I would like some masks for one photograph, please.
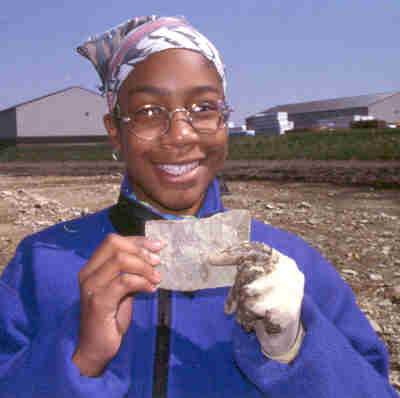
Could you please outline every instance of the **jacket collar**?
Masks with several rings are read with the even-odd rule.
[[[144,227],[146,221],[169,218],[168,216],[160,213],[155,210],[124,194],[124,190],[121,190],[117,204],[110,208],[108,214],[111,222],[116,231],[123,236],[134,235],[144,235],[145,230]],[[220,196],[219,184],[216,178],[209,185],[206,196],[200,209],[196,217],[201,218],[207,217],[224,210]]]

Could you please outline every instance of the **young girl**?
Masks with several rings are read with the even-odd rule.
[[[352,291],[320,254],[299,238],[286,232],[255,221],[251,225],[251,240],[264,242],[286,256],[274,273],[258,281],[256,299],[238,304],[259,317],[255,332],[246,332],[234,317],[224,314],[224,303],[230,287],[200,290],[190,294],[156,288],[162,278],[157,269],[160,259],[159,252],[164,243],[144,237],[144,221],[165,218],[204,217],[224,211],[215,175],[223,166],[228,150],[227,122],[230,111],[226,96],[226,82],[223,64],[215,47],[182,17],[151,17],[133,19],[103,34],[90,39],[78,48],[79,53],[90,59],[100,76],[109,107],[104,122],[117,156],[125,160],[126,171],[117,205],[93,214],[55,226],[23,239],[0,281],[0,397],[18,398],[203,397],[396,397],[388,381],[388,354],[356,303]]]

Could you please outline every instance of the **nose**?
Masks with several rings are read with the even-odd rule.
[[[199,138],[197,134],[191,125],[189,119],[186,109],[182,108],[178,108],[173,111],[171,115],[169,129],[166,134],[162,136],[164,144],[177,145],[190,145],[194,143],[198,142]]]

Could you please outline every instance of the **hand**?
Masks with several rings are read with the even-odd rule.
[[[255,331],[263,351],[266,356],[273,359],[284,355],[288,353],[295,342],[300,329],[300,317],[302,302],[304,294],[304,276],[298,268],[296,263],[288,257],[276,251],[277,259],[274,270],[269,274],[261,276],[243,287],[246,298],[243,302],[243,306],[249,311],[259,317],[255,323]]]
[[[225,304],[225,312],[229,314],[236,313],[236,320],[247,332],[255,331],[265,355],[271,358],[281,356],[289,352],[295,342],[299,331],[301,307],[304,293],[304,277],[293,260],[266,245],[259,242],[244,242],[237,245],[213,254],[209,258],[210,263],[214,265],[220,265],[236,264],[238,268],[234,283],[230,291]]]
[[[81,374],[92,377],[100,375],[110,360],[117,354],[123,338],[128,329],[132,318],[133,300],[135,293],[140,292],[153,293],[161,280],[159,272],[154,268],[161,262],[158,253],[165,244],[161,242],[143,237],[124,237],[111,233],[96,250],[86,266],[80,271],[79,276],[81,303],[81,312],[79,342],[73,357],[75,364],[81,369]]]

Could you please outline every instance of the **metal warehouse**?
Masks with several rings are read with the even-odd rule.
[[[71,87],[0,111],[0,143],[6,141],[18,143],[51,142],[76,142],[93,141],[105,139],[107,135],[103,122],[103,117],[107,110],[106,101],[101,95],[86,89],[78,87]]]
[[[377,119],[386,121],[388,123],[400,123],[400,91],[357,96],[299,103],[282,105],[270,108],[257,114],[253,115],[246,119],[247,128],[256,131],[256,135],[265,133],[269,135],[269,130],[271,114],[277,114],[283,112],[288,113],[288,120],[294,123],[294,129],[329,127],[334,128],[348,128],[353,120],[355,116],[371,116]]]

